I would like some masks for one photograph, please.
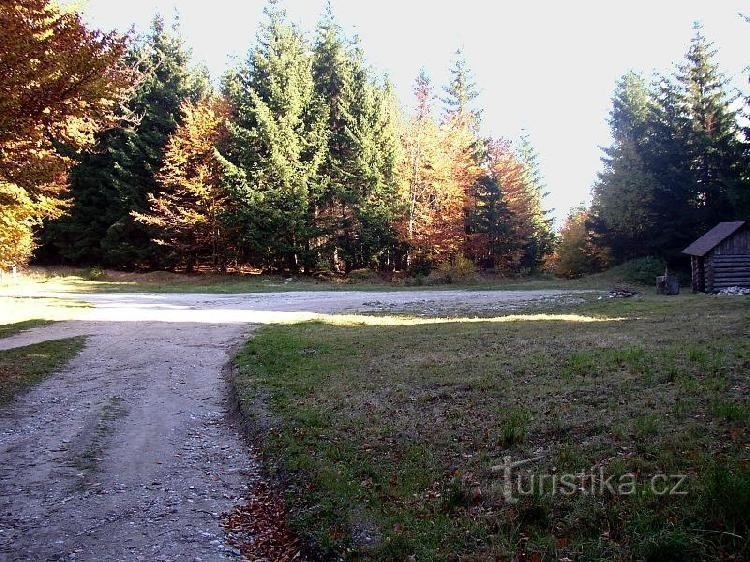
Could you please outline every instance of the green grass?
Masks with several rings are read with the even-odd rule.
[[[583,322],[553,320],[378,326],[312,323],[264,327],[237,357],[238,373],[234,383],[243,409],[265,429],[261,445],[271,474],[285,485],[294,528],[317,546],[322,559],[336,552],[351,560],[456,560],[523,559],[548,560],[709,560],[750,558],[750,433],[747,416],[750,363],[750,304],[747,299],[684,295],[679,297],[594,301],[575,308],[575,313],[605,321]],[[507,455],[514,460],[536,459],[520,469],[523,479],[603,469],[607,475],[637,475],[632,495],[592,494],[553,495],[544,489],[513,504],[505,502],[501,478],[491,469]],[[658,495],[649,488],[650,477],[659,473],[687,475],[684,485],[687,495]]]
[[[59,369],[79,352],[83,347],[85,338],[81,337],[48,341],[23,347],[0,351],[0,405],[5,405],[31,386],[40,382]]]
[[[51,323],[51,321],[42,319],[32,319],[10,324],[0,326],[0,339],[8,337],[22,331],[41,326],[46,325]]]
[[[608,289],[615,285],[623,283],[633,284],[633,275],[629,268],[620,266],[610,271],[572,280],[560,279],[550,275],[541,275],[513,278],[485,276],[450,284],[429,285],[412,278],[392,282],[378,279],[377,275],[356,276],[351,279],[337,278],[319,279],[302,275],[292,276],[245,274],[218,274],[206,273],[187,275],[161,271],[145,273],[126,273],[95,268],[87,269],[57,268],[39,269],[21,276],[15,281],[8,281],[0,285],[0,289],[15,290],[32,286],[36,290],[77,293],[128,292],[185,293],[231,294],[238,293],[308,291],[339,291],[448,290],[464,289],[481,290],[566,289]]]

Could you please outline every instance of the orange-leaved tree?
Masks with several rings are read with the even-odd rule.
[[[447,130],[439,125],[433,115],[431,104],[433,95],[429,78],[423,73],[418,77],[415,89],[418,104],[416,116],[405,130],[403,140],[405,157],[402,162],[402,184],[407,213],[398,227],[401,237],[409,248],[409,257],[412,264],[417,261],[441,262],[459,253],[464,241],[464,218],[465,196],[462,184],[455,180],[453,158],[457,143]]]
[[[92,145],[97,131],[113,121],[132,83],[132,73],[121,64],[126,46],[125,38],[88,29],[75,11],[63,9],[46,0],[6,0],[0,4],[0,131],[0,224],[4,230],[0,237],[0,267],[24,262],[32,252],[31,228],[43,219],[60,216],[66,205],[67,172],[76,152]]]
[[[556,250],[552,256],[551,260],[554,271],[557,276],[568,278],[573,278],[604,269],[609,264],[609,256],[606,250],[599,247],[594,243],[587,223],[589,218],[588,211],[582,206],[571,211],[560,232]]]
[[[206,96],[196,103],[186,102],[182,108],[184,120],[171,136],[166,147],[163,166],[157,178],[162,188],[161,193],[148,195],[150,213],[132,213],[136,220],[152,227],[155,232],[155,241],[172,249],[176,261],[191,273],[196,264],[209,262],[215,269],[226,269],[229,232],[227,226],[227,213],[230,203],[230,197],[224,185],[224,161],[217,150],[217,146],[226,139],[226,122],[228,111],[225,100],[212,96]]]

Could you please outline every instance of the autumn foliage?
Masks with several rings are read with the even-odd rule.
[[[207,75],[190,67],[190,55],[176,29],[169,30],[157,16],[148,35],[135,41],[88,29],[73,8],[62,9],[46,0],[20,0],[0,5],[3,42],[0,46],[0,226],[0,267],[25,263],[35,249],[34,230],[44,223],[39,254],[47,260],[131,268],[175,268],[190,272],[199,267],[252,266],[268,270],[345,273],[364,268],[411,272],[443,268],[447,280],[479,266],[507,273],[537,267],[543,255],[541,239],[550,232],[537,183],[529,180],[531,168],[507,142],[481,138],[477,93],[466,61],[458,51],[440,103],[425,73],[416,82],[417,112],[406,116],[395,100],[393,85],[372,70],[357,42],[345,36],[328,8],[312,41],[288,20],[280,4],[269,1],[257,40],[245,62],[225,74],[220,91],[213,90]]]
[[[226,269],[226,215],[230,202],[228,194],[222,183],[224,165],[216,146],[226,139],[227,133],[225,123],[228,113],[225,103],[219,98],[207,96],[196,103],[184,103],[183,108],[183,122],[172,135],[166,148],[163,166],[157,178],[163,190],[158,194],[150,193],[148,197],[150,208],[150,213],[133,213],[137,220],[154,228],[158,235],[157,242],[171,249],[178,263],[191,272],[197,262],[210,262],[215,268]]]
[[[74,11],[59,9],[45,0],[14,0],[0,4],[0,77],[0,209],[0,224],[4,225],[0,238],[0,267],[23,262],[32,250],[31,228],[42,219],[59,216],[66,205],[67,171],[76,152],[92,145],[97,131],[112,123],[119,104],[128,91],[132,76],[121,64],[126,41],[120,36],[89,30]]]

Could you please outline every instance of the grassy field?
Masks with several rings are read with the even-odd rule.
[[[271,475],[284,483],[294,528],[326,558],[336,553],[352,560],[750,560],[750,299],[740,297],[684,296],[592,301],[557,317],[554,311],[509,321],[430,323],[392,318],[380,325],[353,320],[347,325],[321,322],[263,328],[238,356],[235,385],[243,408],[263,430],[262,447]],[[527,461],[509,471],[508,485],[498,465]],[[565,474],[574,485],[552,490]],[[615,490],[603,487],[611,475]]]
[[[19,332],[51,323],[52,321],[36,318],[8,324],[0,324],[0,339],[11,336]]]
[[[29,387],[40,382],[60,368],[78,353],[83,347],[85,338],[80,337],[49,341],[23,347],[0,351],[0,405],[5,405]]]
[[[111,292],[196,293],[220,294],[266,292],[307,291],[337,291],[346,290],[371,291],[412,290],[416,289],[433,290],[461,289],[486,290],[546,289],[553,288],[582,289],[608,289],[614,284],[628,282],[626,272],[616,269],[612,271],[573,280],[559,279],[547,274],[530,277],[506,278],[480,276],[448,284],[432,284],[428,278],[414,278],[386,281],[371,273],[347,279],[341,278],[324,279],[304,276],[285,277],[276,275],[236,274],[219,275],[207,273],[203,274],[187,275],[161,271],[145,273],[130,273],[95,269],[85,270],[69,268],[36,268],[19,276],[15,281],[8,279],[0,285],[0,290],[21,294],[28,292],[95,293]]]

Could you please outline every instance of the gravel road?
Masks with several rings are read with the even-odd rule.
[[[258,460],[229,414],[230,398],[224,373],[234,350],[260,324],[310,317],[316,313],[403,310],[437,313],[446,310],[507,311],[541,299],[570,298],[571,291],[475,291],[321,292],[230,295],[166,294],[117,294],[73,295],[94,305],[81,319],[29,330],[0,341],[0,350],[78,335],[89,335],[85,348],[68,366],[0,411],[0,560],[134,560],[163,561],[239,559],[239,553],[225,542],[220,516],[246,497],[258,469]]]

